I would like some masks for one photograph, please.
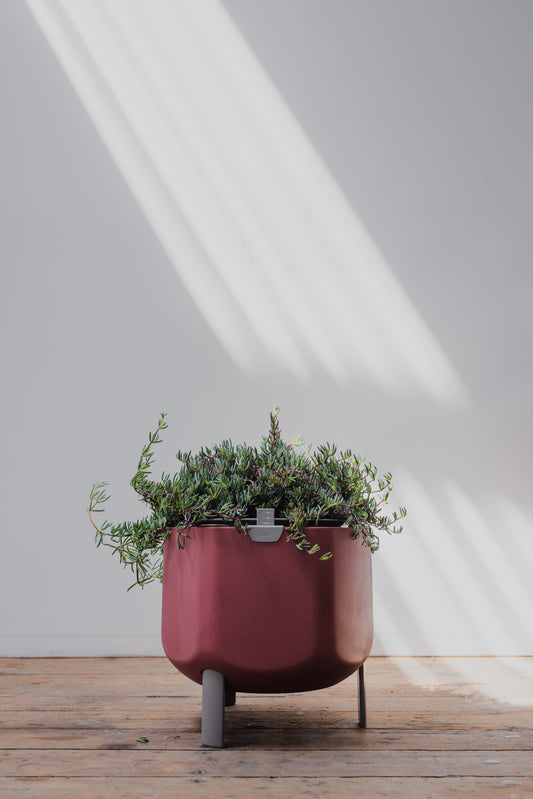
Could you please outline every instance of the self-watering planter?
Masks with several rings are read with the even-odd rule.
[[[327,442],[313,450],[298,438],[291,443],[283,441],[277,410],[270,414],[270,426],[259,447],[225,441],[212,447],[202,447],[197,454],[179,451],[176,456],[181,465],[175,476],[163,473],[159,482],[151,479],[152,451],[167,426],[164,413],[143,449],[131,484],[151,513],[138,521],[96,522],[95,516],[109,498],[104,483],[94,483],[90,494],[89,517],[94,528],[96,544],[108,546],[135,575],[135,584],[143,586],[154,580],[163,580],[162,640],[167,657],[185,675],[202,685],[202,744],[209,746],[223,746],[224,705],[234,704],[236,692],[283,693],[313,690],[334,685],[359,670],[359,726],[365,726],[364,664],[372,645],[371,555],[378,549],[380,533],[399,533],[406,509],[384,513],[392,487],[391,473],[379,477],[377,468],[365,459]]]
[[[334,685],[359,669],[359,726],[366,724],[363,665],[371,650],[373,633],[372,606],[371,550],[359,540],[353,541],[353,530],[345,527],[306,527],[305,534],[311,543],[332,554],[330,560],[319,560],[298,549],[281,534],[283,528],[268,523],[249,528],[249,535],[237,533],[232,526],[204,526],[187,529],[190,539],[179,549],[176,528],[164,543],[162,641],[166,655],[179,671],[202,686],[202,745],[221,748],[224,740],[224,707],[235,703],[235,692],[282,693],[314,690]]]

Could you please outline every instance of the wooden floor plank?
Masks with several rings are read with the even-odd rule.
[[[266,796],[270,799],[308,799],[314,797],[325,799],[352,799],[356,797],[382,799],[450,799],[470,797],[477,799],[526,799],[533,796],[533,779],[529,778],[452,777],[446,778],[398,778],[368,777],[322,779],[304,778],[207,778],[200,776],[193,778],[171,778],[160,776],[156,778],[67,778],[48,778],[42,779],[0,778],[0,795],[10,799],[28,798],[37,799],[71,799],[77,797],[96,799],[129,799],[141,797],[148,799],[247,799]]]
[[[115,707],[111,702],[86,709],[65,711],[60,714],[55,710],[45,711],[40,710],[6,713],[0,717],[0,728],[5,729],[26,727],[43,729],[59,727],[64,728],[135,730],[141,735],[143,730],[162,725],[166,728],[178,731],[194,731],[199,729],[201,706],[192,706],[187,710],[174,708],[140,710],[135,705]],[[416,731],[448,732],[464,730],[509,730],[530,728],[532,711],[525,708],[514,708],[502,710],[485,709],[448,713],[440,712],[429,707],[424,711],[403,712],[378,711],[370,706],[368,710],[368,728],[386,730],[401,729]],[[229,731],[250,727],[261,729],[317,729],[326,734],[330,731],[340,729],[357,730],[357,717],[355,712],[341,712],[325,709],[294,712],[270,709],[267,704],[264,709],[252,711],[243,709],[236,713],[226,711],[226,726]]]
[[[116,696],[118,690],[122,696],[189,696],[195,698],[200,695],[201,689],[199,685],[190,681],[186,684],[177,679],[163,681],[154,679],[149,676],[135,682],[128,678],[128,687],[124,687],[124,676],[89,679],[81,675],[63,677],[60,684],[51,677],[41,680],[10,676],[0,679],[0,697],[33,697],[92,696]],[[482,684],[469,683],[455,686],[438,685],[434,686],[410,684],[390,684],[386,687],[378,685],[367,679],[367,689],[372,696],[382,698],[393,697],[415,699],[423,695],[445,695],[462,697],[487,695]],[[347,680],[339,686],[334,686],[328,689],[328,696],[331,700],[357,696],[357,689],[355,680]],[[287,694],[238,694],[244,698],[271,696],[276,697],[293,697],[295,700],[302,696],[320,696],[322,691]],[[533,696],[529,697],[530,685],[523,687],[524,704],[533,704]],[[492,696],[494,700],[499,696]]]
[[[533,777],[533,758],[525,758],[523,752],[509,751],[486,751],[464,752],[460,751],[432,752],[412,750],[390,750],[384,758],[383,751],[338,750],[333,758],[330,752],[316,751],[308,752],[300,749],[284,750],[214,750],[204,749],[200,751],[181,751],[179,757],[172,751],[121,750],[101,750],[97,757],[89,750],[4,750],[2,754],[2,775],[9,777],[97,777],[116,776],[154,777],[161,775],[168,777],[240,777],[243,773],[248,777],[296,777],[317,778],[388,776],[446,777],[453,776]]]
[[[112,707],[127,712],[131,707],[144,715],[187,712],[198,706],[201,700],[201,691],[197,690],[194,695],[150,694],[134,696],[117,692],[96,691],[90,694],[85,694],[66,691],[58,694],[40,694],[9,696],[9,707],[11,713],[49,712],[51,708],[58,714],[82,708],[89,712],[99,709]],[[438,693],[431,695],[421,691],[415,697],[406,697],[393,694],[385,696],[371,694],[367,687],[369,709],[380,713],[401,714],[425,713],[429,710],[440,715],[448,715],[472,711],[502,713],[507,712],[507,706],[485,698],[473,695],[461,696]],[[356,693],[347,692],[346,697],[336,698],[324,691],[312,697],[308,694],[299,694],[286,697],[278,695],[265,697],[244,695],[238,696],[237,712],[260,712],[268,709],[274,712],[284,714],[315,712],[334,712],[338,714],[351,714],[357,711]]]
[[[301,728],[289,729],[245,727],[241,729],[234,727],[228,735],[228,742],[232,748],[251,749],[284,749],[288,747],[297,747],[304,750],[334,751],[339,750],[408,750],[435,751],[458,750],[465,751],[488,750],[511,750],[533,752],[533,729],[486,731],[482,730],[428,731],[366,729],[330,729],[325,736],[324,730]],[[64,749],[68,750],[87,749],[155,749],[176,751],[199,748],[198,730],[176,732],[175,728],[143,728],[143,735],[149,739],[146,743],[137,743],[137,731],[99,728],[50,728],[39,729],[16,728],[0,730],[0,749]]]

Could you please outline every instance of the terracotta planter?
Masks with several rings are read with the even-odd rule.
[[[210,690],[219,704],[222,689],[228,705],[235,692],[289,692],[313,690],[338,683],[360,668],[370,653],[373,635],[372,612],[371,551],[353,538],[348,528],[306,528],[306,535],[312,543],[319,543],[322,552],[331,551],[334,556],[326,562],[300,551],[283,537],[275,543],[255,542],[232,527],[193,527],[184,549],[178,550],[175,530],[165,543],[163,587],[162,639],[166,655],[176,668],[191,679],[206,686],[206,675],[219,686]],[[203,728],[202,741],[208,745],[222,745],[219,732],[211,737]],[[360,695],[363,687],[360,669]]]

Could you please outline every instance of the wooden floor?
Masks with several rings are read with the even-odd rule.
[[[328,690],[288,695],[238,695],[235,707],[226,709],[226,749],[213,750],[200,747],[201,688],[180,675],[164,658],[0,659],[0,690],[3,708],[0,723],[0,796],[90,799],[180,798],[321,797],[332,799],[347,797],[468,797],[520,799],[533,796],[533,658],[370,658],[366,664],[368,728],[357,727],[356,676]]]

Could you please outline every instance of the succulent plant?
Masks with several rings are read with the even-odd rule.
[[[392,475],[378,476],[377,469],[365,459],[326,443],[313,451],[300,440],[287,443],[283,440],[277,408],[270,416],[270,427],[259,448],[226,440],[216,446],[202,448],[197,454],[178,452],[176,456],[182,466],[174,476],[163,473],[159,482],[151,480],[151,469],[154,457],[153,447],[161,441],[160,433],[167,428],[166,414],[162,412],[155,431],[151,433],[142,451],[131,485],[152,513],[137,521],[96,524],[94,517],[109,498],[106,483],[95,483],[90,494],[89,517],[95,529],[97,546],[106,545],[119,555],[121,562],[133,570],[136,579],[131,587],[162,579],[162,558],[164,541],[174,531],[181,549],[186,545],[189,527],[221,524],[235,526],[236,533],[245,534],[258,508],[274,508],[277,519],[285,526],[285,538],[304,553],[325,560],[332,556],[329,552],[321,553],[318,544],[312,546],[305,534],[305,527],[319,525],[351,527],[354,539],[360,538],[373,552],[379,547],[379,532],[398,533],[403,530],[399,522],[407,513],[404,507],[388,516],[383,512],[392,488]]]

